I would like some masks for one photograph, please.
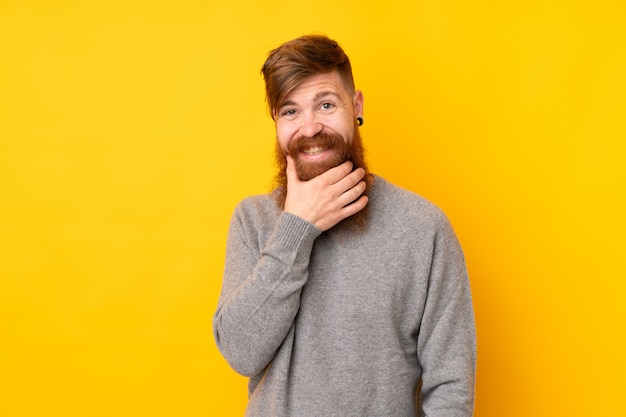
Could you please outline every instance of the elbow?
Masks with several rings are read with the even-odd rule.
[[[265,360],[259,352],[247,343],[243,341],[241,343],[231,338],[225,336],[223,330],[214,322],[214,337],[218,349],[231,368],[239,374],[246,377],[251,377],[260,373],[267,367],[269,360]]]
[[[218,342],[218,348],[225,360],[234,371],[243,376],[247,377],[251,377],[260,373],[266,368],[267,364],[257,358],[255,358],[253,353],[248,354],[244,354],[240,351],[234,351],[225,347]]]
[[[227,359],[227,361],[233,370],[239,374],[246,377],[252,377],[264,371],[266,367],[259,364],[255,364],[243,361],[231,361]]]

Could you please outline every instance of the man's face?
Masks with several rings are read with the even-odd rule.
[[[278,145],[285,155],[291,155],[295,162],[298,174],[301,180],[308,180],[345,161],[348,157],[354,139],[356,118],[362,115],[363,105],[363,97],[360,91],[351,94],[345,87],[338,72],[316,74],[306,79],[295,88],[286,98],[276,115],[276,128]]]

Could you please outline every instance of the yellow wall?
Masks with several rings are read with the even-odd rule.
[[[474,293],[479,342],[476,417],[624,416],[625,343],[626,122],[626,7],[623,1],[528,0],[500,1],[441,0],[280,2],[230,1],[14,1],[0,1],[0,416],[241,416],[246,402],[246,380],[230,370],[215,348],[210,321],[219,293],[227,225],[234,205],[246,195],[267,191],[272,175],[273,128],[265,107],[259,70],[267,51],[293,36],[319,31],[339,40],[352,57],[357,84],[365,93],[365,124],[362,129],[373,171],[430,199],[447,211],[465,248]]]

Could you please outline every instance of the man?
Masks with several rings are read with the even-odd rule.
[[[271,194],[244,199],[235,210],[229,232],[223,287],[213,324],[217,346],[235,371],[250,377],[247,416],[393,416],[463,417],[472,416],[475,366],[475,333],[470,291],[463,255],[450,224],[440,210],[416,194],[403,190],[368,172],[358,127],[363,124],[363,94],[355,89],[349,59],[337,43],[323,36],[306,36],[291,41],[270,52],[263,68],[268,104],[276,127],[277,187]]]

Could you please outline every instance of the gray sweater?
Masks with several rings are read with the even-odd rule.
[[[249,402],[245,416],[279,417],[288,416],[309,417],[386,416],[469,417],[473,412],[475,361],[475,332],[470,290],[461,248],[445,215],[436,207],[417,195],[395,186],[376,176],[369,197],[368,227],[365,232],[348,232],[337,226],[323,233],[313,225],[296,216],[280,211],[270,195],[246,198],[235,210],[229,232],[223,287],[213,324],[215,338],[219,349],[234,370],[249,377]],[[416,392],[422,378],[421,392]]]

